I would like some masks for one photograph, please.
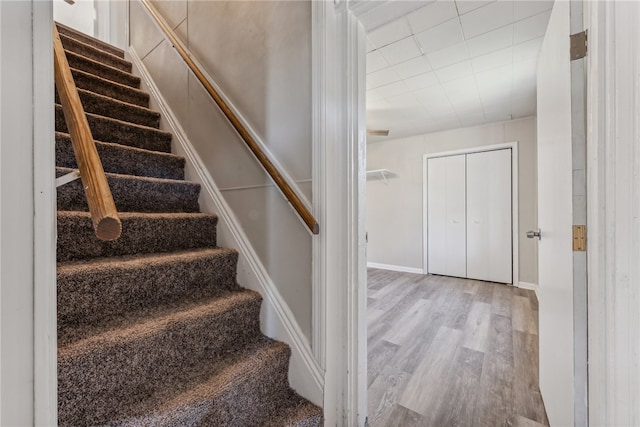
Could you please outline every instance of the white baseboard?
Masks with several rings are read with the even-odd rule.
[[[411,273],[420,274],[424,274],[423,269],[403,266],[394,265],[378,263],[368,262],[367,265],[368,268],[374,268],[394,271]]]
[[[186,173],[189,180],[200,183],[202,187],[200,201],[202,210],[217,213],[219,218],[217,229],[218,245],[233,248],[239,251],[238,272],[238,282],[244,287],[260,292],[264,298],[261,313],[261,327],[266,336],[288,343],[292,351],[289,372],[289,380],[292,387],[301,395],[321,407],[323,403],[324,373],[315,359],[307,339],[302,332],[291,311],[271,279],[231,209],[226,202],[208,170],[165,100],[133,47],[129,47],[129,52],[135,70],[139,73],[143,83],[160,109],[174,136],[174,152],[186,158]]]
[[[519,281],[517,285],[517,287],[524,289],[532,290],[535,292],[536,296],[537,298],[539,293],[539,288],[538,284],[529,283],[527,282]]]

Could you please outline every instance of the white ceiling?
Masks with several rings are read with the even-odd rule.
[[[359,18],[367,31],[367,128],[372,129],[390,129],[389,137],[369,137],[369,141],[376,141],[507,120],[534,115],[536,110],[536,72],[537,58],[554,1],[465,1],[441,0],[437,1],[408,1],[362,2]]]

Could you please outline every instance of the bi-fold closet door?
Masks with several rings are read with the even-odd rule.
[[[512,283],[512,166],[511,149],[498,150],[427,159],[427,233],[428,273],[505,283]]]

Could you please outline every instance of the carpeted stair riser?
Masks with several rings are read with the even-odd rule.
[[[126,60],[103,50],[62,34],[60,34],[61,41],[65,50],[73,52],[114,68],[116,68],[128,73],[131,73],[132,69],[132,63]]]
[[[255,349],[244,350],[242,356],[236,356],[232,363],[217,370],[213,376],[194,386],[189,390],[164,402],[160,401],[154,396],[149,403],[145,402],[133,408],[133,413],[151,412],[151,415],[127,419],[113,425],[121,427],[146,426],[192,426],[245,427],[261,426],[276,416],[283,403],[289,401],[292,394],[287,383],[287,375],[290,350],[284,343],[264,341]]]
[[[261,427],[314,427],[321,426],[323,423],[322,410],[305,399],[296,395],[290,400],[293,400],[293,406],[288,408],[284,409],[282,414],[275,419],[271,420]]]
[[[157,129],[133,124],[110,118],[87,113],[87,119],[94,139],[101,141],[116,143],[154,151],[171,152],[171,143],[172,137],[171,133],[161,131]],[[60,105],[56,103],[55,110],[55,131],[68,133],[66,122],[64,118],[64,114]]]
[[[118,48],[107,43],[82,33],[76,30],[61,24],[56,23],[58,31],[60,35],[64,35],[80,41],[112,54],[121,58],[124,58],[124,51]]]
[[[106,96],[120,101],[129,103],[143,107],[148,107],[150,96],[146,93],[138,89],[125,85],[119,84],[84,71],[72,68],[71,71],[75,81],[77,88],[82,89]]]
[[[98,240],[95,236],[92,222],[88,212],[60,211],[57,216],[57,229],[58,233],[57,256],[58,262],[111,256],[120,256],[140,253],[167,252],[190,249],[216,246],[216,229],[217,217],[212,214],[159,214],[123,213],[119,214],[122,225],[122,233],[119,239],[110,242]]]
[[[58,328],[58,344],[64,345],[82,338],[103,322],[111,322],[135,313],[144,313],[156,307],[165,307],[179,302],[196,300],[240,289],[235,280],[238,255],[234,250],[222,248],[208,248],[163,254],[150,254],[111,258],[101,258],[89,261],[60,263],[57,270]]]
[[[171,180],[106,173],[107,179],[118,212],[199,212],[199,206],[198,199],[200,191],[200,184],[178,180]],[[57,210],[62,211],[88,211],[87,200],[82,181],[78,179],[57,188]],[[56,177],[71,173],[75,169],[63,168],[56,168]]]
[[[68,62],[71,68],[78,69],[121,84],[135,88],[140,88],[140,78],[131,74],[83,56],[69,51],[65,51]]]
[[[258,339],[260,333],[259,320],[261,297],[253,291],[242,291],[181,311],[92,337],[61,348],[58,352],[58,395],[65,406],[61,407],[60,425],[93,425],[107,423],[120,408],[125,408],[152,394],[155,390],[170,387],[184,380],[190,367],[213,362],[235,347],[248,344]]]
[[[77,89],[85,112],[116,119],[148,127],[159,128],[160,120],[160,114],[149,109],[125,102],[89,91],[82,89]],[[56,89],[55,98],[55,103],[60,104],[59,97]]]
[[[179,180],[183,180],[185,160],[181,157],[167,153],[145,150],[112,143],[105,143],[96,141],[96,147],[105,172],[111,173]],[[56,132],[56,166],[77,169],[77,164],[70,137],[67,133]]]

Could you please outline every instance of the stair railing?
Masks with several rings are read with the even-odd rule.
[[[55,81],[76,160],[84,189],[96,236],[100,240],[110,241],[116,239],[120,236],[122,227],[110,189],[89,126],[65,53],[59,34],[54,24],[53,29]],[[63,176],[57,180],[60,185],[72,181],[74,177]]]
[[[319,234],[319,226],[315,218],[271,160],[262,150],[251,134],[214,87],[194,61],[191,55],[162,17],[151,4],[149,0],[140,0],[150,15],[195,76],[217,105],[261,165],[269,175],[308,228],[312,234]]]

